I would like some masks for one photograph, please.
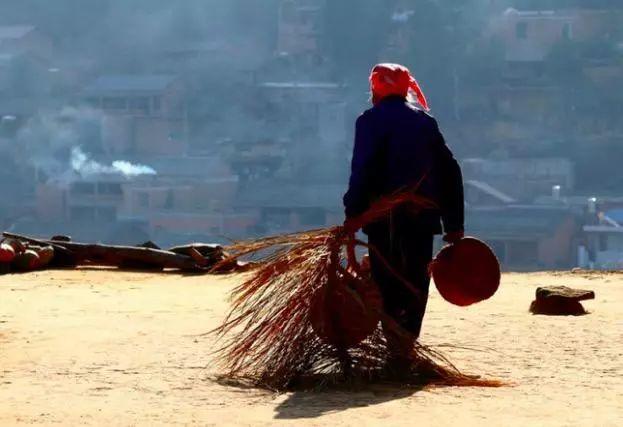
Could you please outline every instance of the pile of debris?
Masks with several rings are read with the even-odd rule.
[[[37,239],[30,237],[4,232],[3,239],[0,243],[0,273],[37,271],[48,268],[74,268],[84,266],[103,266],[131,270],[160,271],[166,269],[172,269],[188,272],[228,273],[247,269],[249,265],[239,261],[226,262],[230,255],[219,245],[195,243],[163,250],[151,241],[137,246],[119,246],[73,242],[68,236],[55,236],[48,240]]]

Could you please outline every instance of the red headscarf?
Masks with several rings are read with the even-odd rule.
[[[418,83],[411,74],[408,68],[399,64],[383,63],[375,66],[372,70],[370,77],[370,84],[373,97],[373,101],[375,104],[385,97],[392,95],[407,97],[410,91],[413,91],[419,104],[428,112],[429,108],[426,98],[421,89]]]

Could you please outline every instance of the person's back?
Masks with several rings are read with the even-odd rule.
[[[344,198],[347,217],[354,217],[364,212],[375,199],[402,190],[413,190],[436,203],[439,209],[421,212],[415,216],[408,218],[408,223],[424,232],[441,233],[440,218],[443,218],[445,232],[457,232],[463,230],[463,192],[460,168],[444,141],[434,118],[407,101],[405,97],[392,95],[379,100],[375,106],[365,112],[358,118],[356,128],[356,139],[353,158],[351,180],[349,189]]]
[[[379,170],[380,192],[384,194],[388,194],[417,183],[430,169],[433,162],[433,146],[434,142],[431,130],[433,119],[424,112],[400,97],[388,97],[364,114],[363,119],[371,122],[370,126],[374,128],[383,144],[379,148],[378,156],[374,161],[378,163]],[[432,195],[435,191],[426,191]]]

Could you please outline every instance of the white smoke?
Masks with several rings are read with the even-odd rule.
[[[113,162],[112,165],[113,168],[119,171],[126,176],[152,175],[156,175],[156,171],[152,168],[148,166],[139,164],[133,164],[127,161],[119,160]]]
[[[133,164],[127,161],[121,160],[115,161],[109,166],[100,163],[92,159],[78,147],[72,147],[70,162],[73,170],[83,176],[99,174],[120,174],[126,177],[134,177],[142,175],[156,175],[156,171],[152,168],[148,166],[139,164]]]

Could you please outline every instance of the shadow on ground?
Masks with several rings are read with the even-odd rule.
[[[291,393],[276,409],[275,419],[305,419],[316,418],[329,413],[344,411],[353,408],[372,406],[391,401],[407,398],[422,390],[423,386],[404,386],[389,384],[387,385],[372,385],[356,390],[331,390],[314,392],[310,391],[299,391]]]

